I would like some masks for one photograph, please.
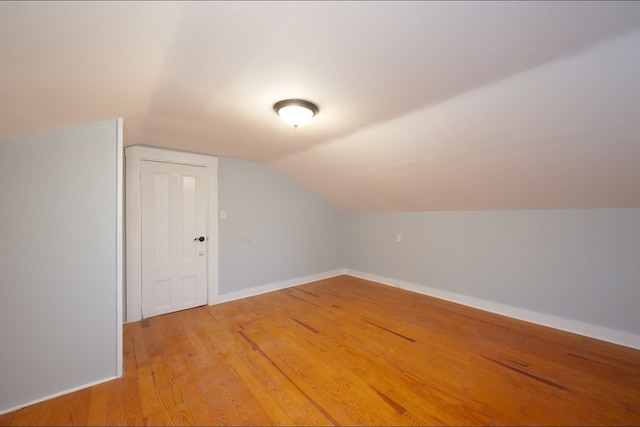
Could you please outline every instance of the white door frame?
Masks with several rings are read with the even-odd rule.
[[[126,187],[126,322],[133,322],[142,319],[141,306],[142,301],[141,260],[141,178],[141,164],[142,160],[157,161],[206,167],[208,175],[208,187],[207,226],[209,242],[207,254],[207,305],[213,305],[218,299],[218,213],[217,174],[218,158],[213,156],[195,154],[143,146],[130,146],[125,149]]]

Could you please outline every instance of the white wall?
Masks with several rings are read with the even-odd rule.
[[[36,135],[0,140],[0,412],[115,377],[121,373],[121,244],[121,151],[121,119]]]
[[[595,209],[589,210],[485,211],[378,213],[352,213],[346,215],[346,267],[357,274],[364,273],[373,277],[396,280],[415,290],[453,296],[462,301],[469,298],[495,305],[525,310],[529,312],[594,326],[607,335],[607,330],[626,339],[625,345],[640,346],[640,209]],[[600,336],[604,339],[616,339],[611,336]],[[400,233],[402,242],[395,242]]]
[[[236,293],[247,289],[295,280],[344,268],[343,243],[343,213],[266,165],[258,163],[227,158],[220,158],[218,171],[219,193],[219,209],[226,212],[226,220],[219,219],[219,284],[220,294]]]

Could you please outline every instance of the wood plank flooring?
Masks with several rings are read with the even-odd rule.
[[[237,301],[164,315],[124,326],[124,377],[0,416],[0,425],[640,425],[640,351],[522,322],[440,300],[346,276],[342,276]]]

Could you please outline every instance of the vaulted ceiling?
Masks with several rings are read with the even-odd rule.
[[[344,211],[378,211],[640,207],[640,1],[480,2],[357,1],[329,2],[150,2],[4,2],[0,2],[0,139],[123,116],[125,145],[143,144],[267,163]],[[281,122],[271,108],[275,102],[288,98],[305,98],[318,104],[320,111],[309,125],[295,130]]]

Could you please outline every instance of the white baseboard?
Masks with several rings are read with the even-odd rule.
[[[349,269],[340,269],[265,285],[218,296],[213,304],[228,302],[296,286],[345,274],[382,284],[457,303],[482,310],[573,333],[640,350],[640,335],[632,334],[546,314],[523,309],[425,286],[371,274]],[[89,387],[113,380],[118,377],[112,377],[83,385],[44,397],[13,407],[5,409],[0,409],[0,415]]]
[[[110,377],[100,380],[82,385],[69,389],[46,396],[9,408],[5,409],[0,409],[0,415],[2,415],[14,411],[48,400],[70,393],[71,393],[90,387],[97,385],[119,378],[115,376],[114,377]]]
[[[457,303],[467,306],[536,324],[624,346],[640,350],[640,335],[620,331],[533,311],[494,302],[425,286],[348,269],[345,269],[345,274],[382,284],[395,287]]]
[[[304,284],[337,276],[345,274],[345,269],[334,270],[275,283],[265,285],[247,289],[223,295],[219,295],[211,305],[226,302],[258,295]],[[0,409],[0,415],[51,399],[108,381],[118,378],[116,377],[111,377],[106,379],[86,384],[50,395],[6,409]]]
[[[234,292],[227,294],[219,295],[211,305],[227,302],[271,292],[296,286],[341,275],[345,274],[345,269],[339,269],[302,277],[280,282],[268,284],[239,291]]]

